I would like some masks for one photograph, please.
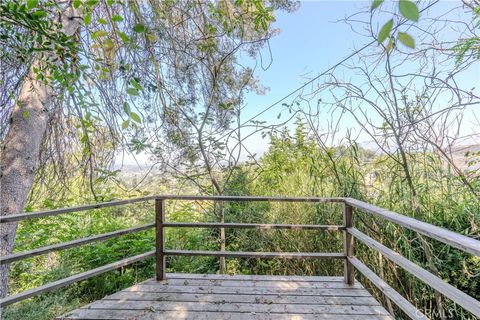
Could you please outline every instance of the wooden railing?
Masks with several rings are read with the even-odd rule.
[[[5,264],[35,256],[141,231],[156,227],[156,249],[151,251],[78,274],[29,290],[0,299],[0,308],[55,289],[155,256],[156,260],[156,280],[165,280],[166,256],[199,256],[296,259],[344,259],[344,275],[346,284],[353,284],[355,280],[355,269],[368,279],[387,297],[412,319],[428,319],[425,315],[378,276],[355,256],[354,239],[356,239],[382,255],[476,316],[480,318],[480,302],[461,291],[355,228],[353,224],[354,208],[402,226],[476,256],[480,256],[480,241],[386,210],[352,198],[285,197],[260,197],[159,195],[154,196],[102,203],[84,206],[18,214],[0,217],[0,223],[11,223],[29,219],[142,202],[155,201],[155,222],[139,226],[30,250],[1,257],[0,263]],[[342,231],[344,235],[344,252],[323,253],[301,252],[246,252],[169,250],[165,248],[165,228],[278,229],[332,231]],[[165,218],[165,204],[167,200],[214,201],[225,201],[246,202],[253,201],[286,202],[335,203],[344,205],[343,225],[308,225],[233,223],[190,223],[168,222]]]

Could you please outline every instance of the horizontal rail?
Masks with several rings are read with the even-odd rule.
[[[164,227],[199,228],[210,228],[245,229],[261,229],[265,230],[272,229],[304,230],[324,230],[328,231],[345,230],[345,226],[339,225],[312,225],[270,224],[241,223],[196,223],[171,222],[162,224]]]
[[[347,228],[347,232],[349,233],[372,249],[380,253],[417,278],[444,295],[476,316],[480,318],[480,302],[461,291],[424,269],[404,257],[398,253],[388,248],[379,242],[371,238],[365,234],[354,228]]]
[[[0,300],[0,307],[2,307],[27,299],[31,297],[63,287],[73,283],[93,277],[121,267],[126,266],[145,259],[155,255],[155,250],[131,257],[100,267],[78,274],[29,290],[13,295],[12,295]]]
[[[469,253],[480,256],[480,241],[474,239],[448,230],[443,228],[426,223],[420,221],[370,204],[351,198],[346,198],[345,203],[374,215],[398,224],[402,226],[449,245]]]
[[[122,205],[148,201],[157,199],[172,200],[212,201],[237,201],[245,202],[260,201],[283,202],[302,202],[325,203],[343,203],[345,199],[341,198],[302,197],[267,197],[245,196],[209,196],[187,195],[153,195],[155,196],[142,197],[124,200],[118,200],[68,208],[64,208],[40,211],[36,212],[15,214],[4,216],[0,216],[0,223],[14,222],[28,219],[37,218],[68,213],[84,211],[102,208]]]
[[[358,259],[354,257],[347,257],[348,261],[363,275],[369,280],[383,293],[391,300],[407,315],[412,319],[419,320],[429,320],[429,318],[427,317],[406,299],[379,277],[370,269]]]
[[[209,201],[222,201],[245,202],[252,202],[256,201],[265,202],[311,202],[316,203],[320,202],[325,203],[344,203],[344,198],[336,197],[327,198],[319,197],[295,197],[273,196],[261,197],[263,196],[209,196],[187,195],[158,195],[156,199],[173,200],[186,200]]]
[[[269,258],[292,259],[345,259],[345,255],[342,253],[316,253],[294,252],[244,252],[222,251],[201,251],[179,250],[165,250],[164,253],[165,255],[174,256],[207,256],[239,258]]]
[[[148,196],[150,197],[145,197],[129,199],[125,200],[118,200],[107,202],[93,204],[81,206],[41,211],[8,215],[4,216],[0,216],[0,223],[13,222],[29,219],[49,216],[62,214],[74,212],[78,212],[96,209],[135,203],[139,202],[143,202],[153,200],[157,197],[155,196]]]
[[[110,238],[128,234],[138,232],[152,228],[155,226],[155,223],[148,224],[121,230],[111,232],[93,236],[52,245],[39,248],[23,252],[7,255],[0,259],[0,264],[5,264],[20,260],[39,255],[48,253],[54,251],[62,250],[90,243],[108,239]]]

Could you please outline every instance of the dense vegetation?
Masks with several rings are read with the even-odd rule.
[[[270,51],[269,42],[278,32],[274,24],[277,11],[293,12],[299,6],[290,0],[182,1],[105,1],[7,0],[0,2],[0,104],[0,185],[1,215],[163,193],[231,195],[339,196],[352,197],[479,239],[480,200],[480,152],[477,145],[464,146],[463,140],[478,143],[480,93],[468,80],[478,78],[480,13],[478,0],[464,1],[462,5],[446,4],[436,12],[439,1],[433,0],[416,4],[410,0],[389,3],[377,0],[344,20],[362,42],[358,49],[246,121],[246,93],[264,94],[266,90],[257,78],[264,50]],[[0,267],[0,298],[153,249],[155,236],[151,230],[20,261]],[[56,216],[0,225],[0,254],[5,255],[154,221],[152,202]],[[480,299],[480,259],[361,212],[355,212],[355,224],[359,229],[475,298]],[[342,234],[307,231],[175,229],[167,231],[168,248],[205,250],[341,252]],[[331,204],[305,204],[168,201],[167,218],[171,221],[208,221],[317,224],[341,224],[342,206]],[[2,309],[5,319],[48,319],[149,277],[154,273],[153,260],[147,260]],[[169,272],[211,273],[341,275],[341,262],[195,258],[168,259]],[[471,319],[475,318],[361,244],[355,254],[397,290],[431,318]],[[122,178],[122,171],[115,165],[126,154],[148,156],[155,169],[133,179]],[[250,151],[261,137],[268,141],[268,150],[259,156]],[[384,296],[372,288],[377,298],[401,319],[403,315]],[[280,113],[262,120],[257,116],[274,110]],[[368,141],[371,145],[362,147],[355,141]]]
[[[292,135],[287,131],[273,137],[268,151],[256,165],[245,165],[235,168],[234,177],[226,188],[226,195],[352,196],[412,216],[410,196],[397,164],[379,154],[374,154],[355,145],[323,150],[316,145],[301,121]],[[136,254],[151,250],[154,246],[154,233],[149,231],[95,244],[84,246],[26,260],[13,265],[11,281],[12,292],[19,292],[66,276],[93,268]],[[479,204],[450,171],[449,167],[430,152],[411,154],[416,186],[424,190],[419,200],[425,214],[422,220],[465,234],[478,235]],[[89,212],[44,218],[21,224],[18,234],[17,251],[142,224],[153,220],[152,202],[140,205],[130,205],[122,209],[100,209]],[[5,311],[5,319],[23,319],[27,317],[46,319],[152,276],[154,269],[153,260],[148,260],[131,267],[127,267],[9,307]],[[278,231],[236,230],[227,232],[227,250],[258,251],[300,251],[339,252],[342,248],[341,235],[337,233],[318,233],[310,231]],[[337,224],[342,223],[342,207],[331,204],[229,203],[224,205],[226,222],[300,223]],[[478,299],[480,282],[476,273],[480,267],[480,259],[432,241],[430,245],[442,278]],[[337,262],[289,261],[245,259],[226,259],[227,273],[268,274],[342,275],[342,265]],[[355,224],[366,233],[428,269],[423,250],[416,235],[397,226],[358,212],[355,217]],[[359,246],[356,254],[372,268],[421,309],[427,310],[432,307],[433,292],[424,285],[365,247]],[[204,229],[174,229],[167,234],[168,248],[219,250],[219,231]],[[217,221],[212,203],[180,201],[170,201],[168,205],[167,219],[171,221]],[[218,258],[182,258],[168,259],[168,270],[173,272],[212,273],[218,272]],[[106,183],[110,198],[122,198],[139,194],[126,194],[116,184]],[[65,202],[54,198],[49,198],[31,208],[65,206]],[[458,318],[472,319],[447,301],[447,310],[454,310]],[[158,186],[152,186],[150,190],[144,190],[142,194],[156,194]],[[329,157],[336,157],[334,168]],[[76,205],[76,201],[70,201],[67,205]],[[378,299],[385,299],[378,293]]]

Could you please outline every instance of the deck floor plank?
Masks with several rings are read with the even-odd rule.
[[[284,320],[336,319],[355,320],[359,319],[386,320],[393,319],[358,281],[353,287],[343,283],[343,277],[262,276],[197,275],[187,274],[169,274],[166,281],[148,280],[94,302],[57,318],[64,320],[94,319],[151,320],[162,319],[213,320],[225,319],[236,320],[277,319]]]

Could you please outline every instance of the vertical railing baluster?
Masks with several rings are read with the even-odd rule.
[[[164,252],[165,238],[164,232],[165,212],[165,199],[156,199],[155,202],[156,241],[156,280],[159,281],[164,280],[166,277],[165,273],[166,265],[166,261]]]
[[[346,257],[344,264],[344,275],[345,283],[352,285],[354,284],[355,280],[354,266],[348,261],[347,257],[351,257],[354,256],[354,239],[352,235],[344,229],[344,253]],[[345,203],[344,208],[344,224],[345,228],[351,228],[352,226],[353,207]]]

